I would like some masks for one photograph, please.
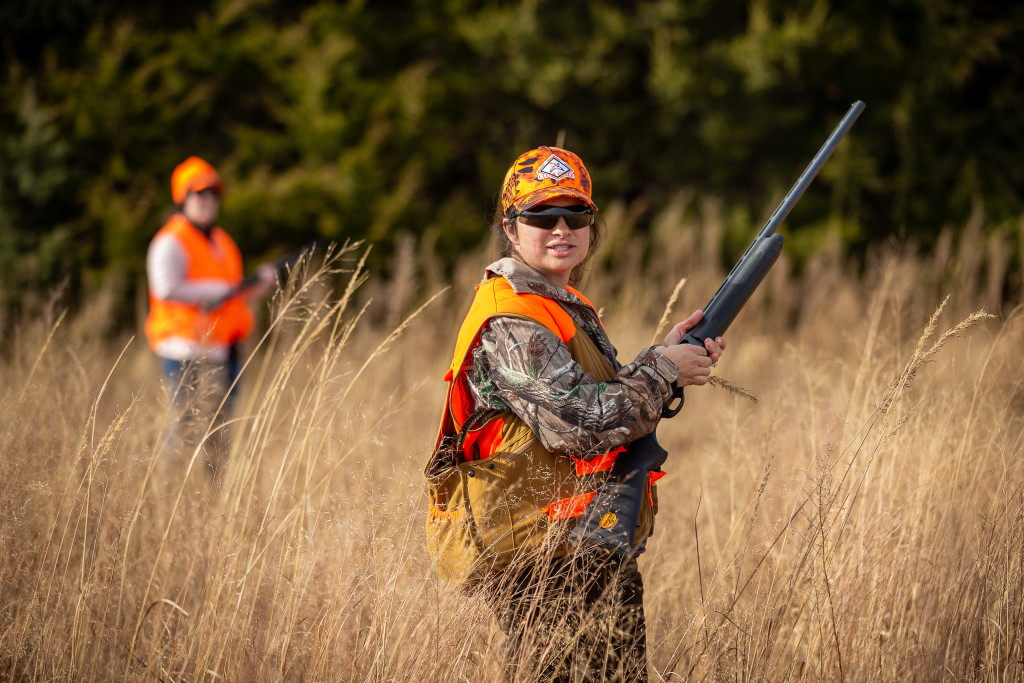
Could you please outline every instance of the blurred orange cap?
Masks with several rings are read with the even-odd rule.
[[[512,210],[520,211],[528,209],[540,202],[555,197],[566,196],[578,198],[597,212],[597,207],[591,199],[591,178],[580,158],[574,153],[555,147],[541,146],[518,157],[506,174],[501,195],[503,214],[508,215]]]
[[[212,187],[222,196],[225,191],[225,187],[217,171],[207,162],[196,156],[192,156],[177,166],[172,173],[171,184],[173,201],[178,204],[183,203],[189,191],[198,192]]]

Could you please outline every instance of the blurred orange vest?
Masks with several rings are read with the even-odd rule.
[[[226,346],[244,339],[253,327],[252,313],[240,297],[231,298],[220,307],[210,311],[203,311],[198,305],[161,299],[150,290],[150,311],[145,324],[145,332],[152,348],[156,350],[160,342],[171,337],[185,338],[210,346]],[[213,228],[209,238],[180,214],[174,214],[155,237],[170,236],[177,240],[186,256],[188,280],[205,279],[220,280],[230,285],[237,285],[243,278],[242,257],[237,246],[227,233],[218,227]]]

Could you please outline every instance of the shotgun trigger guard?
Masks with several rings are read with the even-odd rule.
[[[668,401],[663,405],[662,412],[662,418],[671,418],[677,415],[680,411],[684,403],[684,394],[683,387],[675,387],[672,395]],[[678,398],[678,403],[673,403],[677,400]]]

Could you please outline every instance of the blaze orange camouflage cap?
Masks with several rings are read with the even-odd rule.
[[[591,198],[592,189],[590,176],[580,158],[574,153],[555,147],[541,146],[518,157],[506,174],[501,195],[503,213],[507,216],[514,211],[526,210],[540,202],[554,197],[567,196],[579,199],[591,207],[594,211],[598,210]]]
[[[193,155],[177,166],[172,173],[171,184],[173,201],[178,204],[183,203],[189,191],[198,192],[210,188],[215,189],[222,196],[225,191],[225,187],[217,171],[206,161]]]

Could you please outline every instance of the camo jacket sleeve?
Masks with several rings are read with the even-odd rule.
[[[558,337],[542,325],[518,318],[499,317],[490,319],[480,335],[480,343],[474,348],[472,367],[467,369],[467,378],[478,404],[512,412],[521,417],[548,450],[575,457],[592,458],[628,443],[650,432],[656,424],[663,404],[670,399],[677,370],[673,363],[651,347],[642,351],[632,363],[624,366],[607,382],[598,382],[594,375],[584,372]]]

